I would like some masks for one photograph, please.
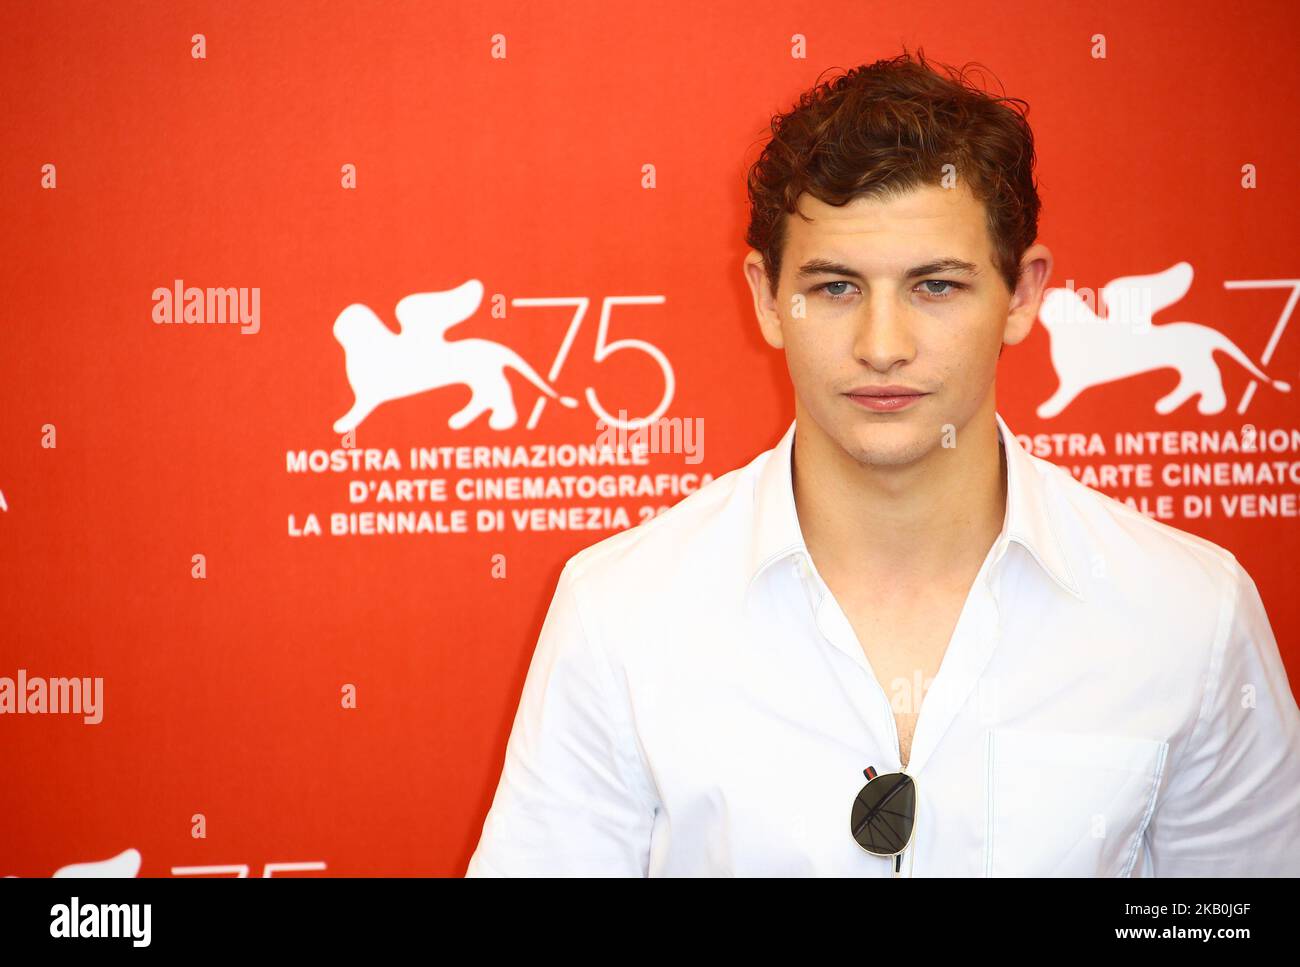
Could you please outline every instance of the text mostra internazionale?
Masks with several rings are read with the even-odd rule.
[[[286,451],[286,469],[292,473],[342,473],[368,471],[409,470],[421,471],[524,468],[535,469],[616,466],[648,466],[649,451],[639,448],[625,450],[594,444],[532,444],[507,446],[442,446],[409,448],[405,464],[397,448],[341,448]]]

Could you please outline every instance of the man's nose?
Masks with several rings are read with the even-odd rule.
[[[916,348],[910,323],[908,307],[899,303],[896,296],[881,292],[872,301],[864,300],[856,324],[853,349],[856,357],[878,371],[885,372],[901,362],[908,362],[914,357]]]

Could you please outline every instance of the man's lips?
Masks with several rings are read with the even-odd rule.
[[[854,402],[868,409],[879,412],[891,412],[903,409],[913,404],[928,393],[914,388],[892,384],[885,386],[860,387],[846,393]]]
[[[922,395],[926,395],[924,391],[896,384],[891,384],[883,386],[864,386],[847,391],[848,395],[857,396],[890,397]]]

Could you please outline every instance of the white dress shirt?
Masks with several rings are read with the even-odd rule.
[[[816,571],[801,534],[791,485],[793,422],[777,446],[697,491],[654,519],[584,549],[565,563],[522,690],[497,791],[466,875],[894,876],[894,860],[865,853],[850,836],[850,811],[868,767],[911,774],[917,787],[917,827],[898,876],[1207,876],[1300,875],[1300,715],[1256,585],[1232,554],[1213,543],[1148,518],[1024,450],[999,414],[996,418],[1007,461],[1005,523],[970,590],[938,672],[921,703],[908,765],[903,771],[892,707],[841,607]]]

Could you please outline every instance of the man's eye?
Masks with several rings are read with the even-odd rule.
[[[948,286],[951,288],[941,292],[937,292],[931,289],[926,289],[926,294],[941,300],[951,297],[952,293],[967,288],[965,284],[953,282],[945,280],[927,280],[921,283],[922,286],[929,286],[933,285],[942,286]]]
[[[848,293],[840,291],[831,292],[831,287],[840,286],[850,286],[853,284],[846,281],[833,281],[817,286],[814,291],[823,291],[833,301],[843,301],[848,297]]]
[[[927,287],[931,286],[948,287],[938,291],[931,288],[924,289],[924,293],[936,301],[942,301],[949,298],[956,292],[968,288],[966,284],[943,280],[927,280],[919,284]],[[845,301],[852,295],[846,288],[852,288],[853,284],[843,280],[824,283],[815,287],[814,291],[823,292],[832,301]],[[837,287],[848,287],[843,289]]]

